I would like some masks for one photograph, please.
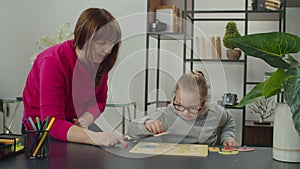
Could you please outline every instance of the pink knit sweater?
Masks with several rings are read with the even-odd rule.
[[[93,69],[85,67],[77,61],[77,57],[75,53],[74,42],[73,40],[69,40],[57,45],[49,48],[40,53],[37,57],[28,75],[23,93],[24,113],[23,119],[39,117],[41,120],[45,120],[47,116],[56,118],[50,132],[51,136],[57,139],[67,141],[67,132],[72,125],[72,119],[79,117],[85,112],[89,112],[93,115],[95,120],[104,110],[106,105],[108,86],[107,88],[108,74],[104,76],[101,83],[96,88],[94,84],[95,75],[90,71]]]

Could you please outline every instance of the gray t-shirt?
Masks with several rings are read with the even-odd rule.
[[[216,104],[212,104],[210,105],[206,104],[203,112],[201,116],[197,117],[197,119],[190,121],[188,121],[182,118],[177,114],[177,110],[171,105],[165,108],[159,108],[153,113],[147,116],[141,117],[143,118],[133,120],[128,127],[128,135],[135,138],[139,138],[148,136],[153,134],[146,129],[144,123],[148,120],[153,119],[157,119],[161,121],[163,125],[164,131],[168,131],[172,135],[176,135],[182,138],[178,141],[181,143],[196,143],[212,145],[219,144],[223,143],[224,140],[235,140],[235,123],[232,114],[222,107]]]

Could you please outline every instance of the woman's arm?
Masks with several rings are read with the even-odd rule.
[[[108,146],[112,146],[116,144],[121,144],[125,147],[127,147],[128,146],[126,142],[121,138],[115,134],[110,132],[96,132],[86,129],[84,129],[78,126],[74,125],[70,127],[67,134],[67,140],[71,142],[81,143],[88,144],[103,146],[110,147]]]
[[[108,94],[107,95],[108,89],[108,74],[106,74],[103,78],[100,84],[96,87],[95,92],[95,100],[93,99],[91,99],[91,102],[86,109],[85,112],[88,112],[93,115],[93,119],[97,119],[104,110],[105,110]]]

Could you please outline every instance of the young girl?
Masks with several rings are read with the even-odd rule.
[[[172,135],[176,135],[181,137],[180,143],[198,143],[211,145],[220,144],[224,146],[236,146],[240,145],[235,140],[235,124],[233,116],[224,108],[216,104],[210,104],[206,102],[208,98],[208,87],[206,81],[202,72],[198,71],[193,71],[190,73],[184,74],[179,80],[176,85],[175,91],[175,95],[173,99],[173,104],[169,106],[162,111],[158,110],[150,115],[137,119],[130,123],[128,130],[128,135],[135,138],[158,134],[167,131]]]

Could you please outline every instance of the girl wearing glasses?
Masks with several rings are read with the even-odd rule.
[[[153,113],[148,116],[145,116],[140,119],[136,119],[132,122],[130,124],[128,128],[128,135],[135,138],[138,138],[150,136],[164,132],[170,132],[171,135],[179,136],[180,140],[177,142],[186,143],[196,143],[212,145],[221,144],[224,146],[236,146],[240,145],[235,140],[235,124],[233,116],[224,108],[216,104],[210,104],[206,102],[208,98],[208,86],[202,71],[192,71],[181,76],[176,85],[175,94],[172,105],[170,105],[163,109],[158,109]]]

